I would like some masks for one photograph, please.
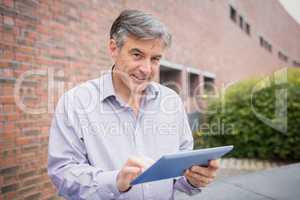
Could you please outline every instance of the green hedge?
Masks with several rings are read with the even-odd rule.
[[[199,131],[195,133],[195,146],[199,148],[233,144],[236,149],[229,155],[233,157],[265,159],[277,160],[300,161],[300,70],[295,68],[290,68],[287,70],[282,70],[275,73],[271,76],[241,81],[226,89],[225,95],[209,103],[208,107],[207,124],[202,124]],[[274,108],[282,108],[277,110],[282,116],[277,115]],[[287,123],[285,127],[285,119]],[[286,104],[283,100],[286,99]]]

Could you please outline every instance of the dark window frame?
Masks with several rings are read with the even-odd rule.
[[[273,45],[269,44],[269,51],[272,52],[272,46]]]
[[[266,40],[265,40],[263,36],[259,36],[259,42],[261,47],[262,47],[271,53],[273,52],[273,48],[271,44]]]
[[[239,15],[239,26],[243,31],[244,27],[244,21],[243,16]]]
[[[278,51],[278,55],[279,59],[285,62],[288,62],[289,59],[287,55],[286,55],[280,51]]]
[[[193,73],[189,72],[187,73],[188,79],[188,91],[189,97],[194,97],[194,94],[197,88],[197,87],[200,83],[200,75],[198,74]]]
[[[261,47],[264,47],[264,40],[262,36],[259,36],[260,44]]]
[[[246,24],[245,28],[246,26],[245,30],[248,35],[251,35],[251,28],[249,24],[250,23],[246,23]]]
[[[236,23],[237,21],[237,13],[236,9],[232,6],[230,4],[229,8],[230,6],[230,17],[232,21]]]
[[[203,89],[205,94],[214,93],[214,90],[215,78],[204,76],[203,75],[203,80],[204,84]]]

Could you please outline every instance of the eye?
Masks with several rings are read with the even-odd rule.
[[[160,62],[160,58],[158,57],[154,57],[153,59],[152,57],[152,62],[156,63],[156,64]]]
[[[138,53],[133,53],[132,55],[134,59],[138,59],[142,58],[142,55]]]

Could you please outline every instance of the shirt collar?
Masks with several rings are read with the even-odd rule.
[[[101,90],[100,95],[100,101],[103,101],[108,98],[112,96],[116,96],[113,85],[112,78],[112,73],[111,71],[106,73],[101,77],[100,82],[100,86]]]
[[[113,86],[112,75],[112,71],[109,72],[104,74],[100,79],[100,86],[101,90],[100,95],[100,101],[103,101],[108,98],[112,96],[116,97],[116,94]],[[150,82],[146,89],[146,98],[147,100],[154,99],[158,96],[159,92],[159,88],[157,83],[153,82]]]

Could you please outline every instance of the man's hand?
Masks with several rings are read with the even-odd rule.
[[[132,157],[128,159],[120,171],[117,176],[117,188],[118,188],[120,192],[124,192],[131,188],[130,183],[133,180],[145,170],[149,165],[153,163],[153,162],[151,159],[143,157]]]
[[[191,185],[197,188],[201,187],[205,187],[209,184],[215,179],[217,170],[218,170],[220,165],[219,160],[210,160],[209,163],[208,167],[193,166],[185,171],[184,175],[188,181]]]

